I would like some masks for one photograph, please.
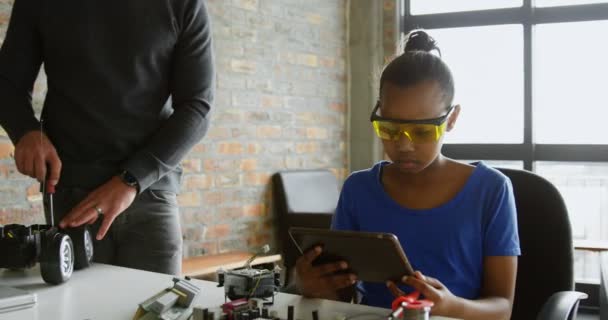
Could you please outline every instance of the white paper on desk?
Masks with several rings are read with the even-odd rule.
[[[31,293],[24,290],[11,287],[4,286],[0,286],[0,313],[4,313],[28,308],[32,307],[36,304],[37,300],[36,294]]]

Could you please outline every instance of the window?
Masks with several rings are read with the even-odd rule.
[[[544,7],[565,6],[574,5],[589,4],[593,4],[608,3],[608,0],[536,0],[535,5],[537,7]]]
[[[402,0],[402,30],[404,34],[415,28],[425,28],[437,40],[444,58],[453,71],[456,83],[455,103],[462,104],[461,117],[454,130],[447,135],[443,152],[450,157],[460,159],[478,159],[503,167],[524,168],[535,172],[553,182],[560,191],[566,202],[571,218],[574,239],[608,241],[608,131],[604,123],[608,121],[608,104],[605,97],[608,69],[608,43],[603,40],[608,29],[608,0],[543,0],[527,1],[505,0],[498,1]],[[576,281],[599,283],[599,261],[596,254],[576,251],[575,256]]]
[[[452,0],[411,0],[411,11],[412,15],[441,13],[448,12],[456,12],[478,10],[501,8],[522,6],[522,0],[491,0],[493,1],[480,0],[456,1]],[[544,0],[547,2],[552,2],[550,1]]]
[[[533,60],[535,97],[534,122],[536,142],[551,144],[608,144],[608,135],[605,128],[608,117],[608,104],[605,99],[606,91],[606,75],[608,75],[608,60],[600,57],[608,57],[608,42],[598,39],[599,30],[608,30],[608,20],[598,21],[543,24],[535,27]],[[579,53],[573,55],[574,50]]]
[[[457,125],[453,131],[446,135],[446,143],[523,143],[523,30],[521,25],[503,25],[495,27],[475,27],[436,29],[431,32],[438,42],[442,51],[442,57],[450,67],[457,85],[455,102],[461,104],[461,111]],[[481,118],[490,121],[477,121]],[[485,79],[482,83],[476,79]]]

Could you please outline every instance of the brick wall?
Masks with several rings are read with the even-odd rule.
[[[211,129],[205,139],[194,148],[183,164],[186,173],[179,198],[186,256],[249,248],[273,241],[270,175],[279,169],[330,168],[340,179],[346,175],[346,118],[346,82],[345,55],[346,49],[345,0],[207,0],[212,19],[218,75],[218,89]],[[42,222],[41,200],[36,182],[17,173],[9,153],[12,147],[5,133],[0,128],[0,224]],[[0,39],[3,39],[13,0],[0,0]],[[34,100],[37,110],[41,105],[47,88],[43,74],[36,84]]]

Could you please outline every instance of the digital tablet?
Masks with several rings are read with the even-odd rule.
[[[340,272],[355,273],[359,280],[385,283],[388,279],[399,283],[403,276],[413,274],[413,270],[396,236],[389,233],[377,233],[305,228],[291,227],[289,231],[290,236],[302,255],[316,246],[321,246],[323,250],[320,256],[312,264],[317,265],[331,262],[346,261],[350,268]]]

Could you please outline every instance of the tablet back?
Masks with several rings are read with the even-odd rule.
[[[323,247],[323,253],[312,264],[317,265],[332,262],[345,261],[349,263],[349,269],[345,272],[354,272],[360,280],[371,282],[384,282],[388,280],[399,281],[405,275],[413,274],[412,268],[408,261],[396,236],[388,233],[375,233],[304,228],[290,228],[289,232],[292,239],[302,254],[318,245]]]

